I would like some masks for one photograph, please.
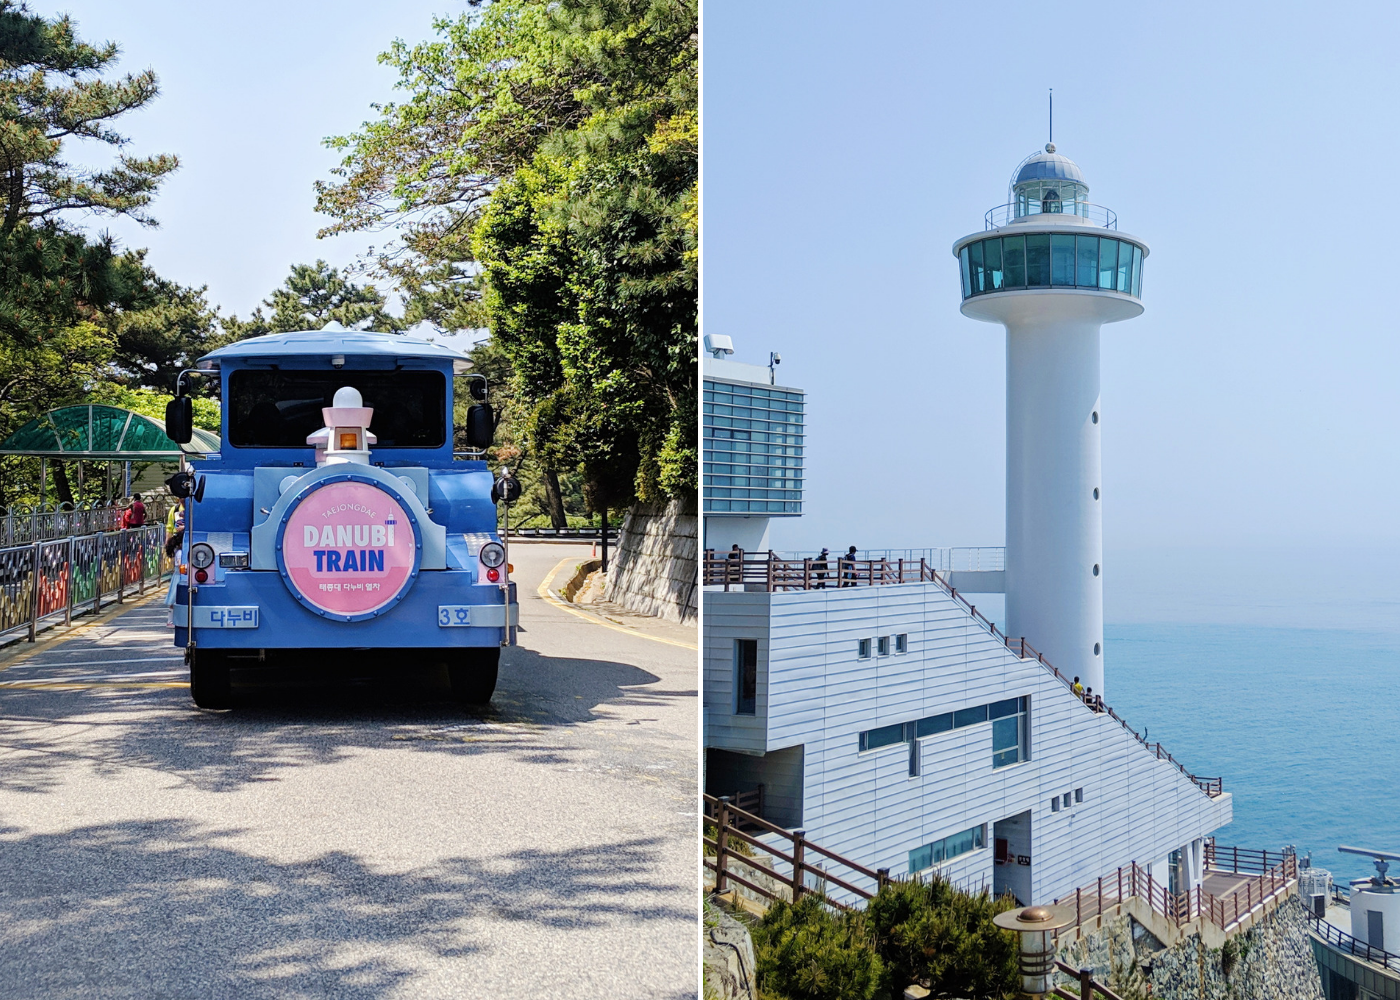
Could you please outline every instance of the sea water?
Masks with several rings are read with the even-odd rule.
[[[1106,630],[1107,701],[1131,726],[1165,748],[1190,771],[1202,777],[1222,776],[1233,799],[1233,823],[1215,833],[1219,845],[1277,850],[1290,844],[1341,882],[1375,874],[1368,859],[1338,853],[1338,844],[1400,852],[1400,632],[1393,630],[1302,628],[1172,623],[1107,625]]]

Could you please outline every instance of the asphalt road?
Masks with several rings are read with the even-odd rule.
[[[560,561],[588,551],[568,544],[512,547],[521,607],[520,645],[503,655],[500,686],[489,711],[473,714],[446,700],[445,679],[389,657],[373,676],[251,678],[239,709],[215,713],[194,708],[159,598],[0,662],[0,997],[7,998],[421,998],[676,998],[697,996],[699,933],[695,833],[698,774],[697,658],[694,629],[615,614],[605,624],[542,600],[535,588]]]

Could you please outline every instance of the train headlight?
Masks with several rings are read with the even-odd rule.
[[[197,543],[190,549],[190,563],[197,569],[206,569],[214,564],[215,558],[215,551],[212,546],[206,543]]]
[[[505,562],[506,556],[503,546],[495,542],[488,542],[480,548],[479,557],[483,565],[492,569],[498,568]]]

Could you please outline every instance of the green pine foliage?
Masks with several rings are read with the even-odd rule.
[[[891,978],[891,985],[906,986],[911,982],[931,981],[935,993],[968,998],[1008,998],[1016,996],[1019,986],[1015,935],[996,928],[991,919],[996,914],[1016,907],[1011,897],[993,898],[985,890],[976,894],[963,893],[939,878],[922,881],[892,882],[870,902],[866,912]]]
[[[863,910],[837,912],[816,895],[805,895],[797,904],[775,903],[752,931],[763,1000],[885,1000],[899,997],[910,983],[928,984],[933,995],[992,1000],[1009,1000],[1019,994],[1016,935],[996,928],[991,917],[1016,906],[1012,898],[960,892],[943,880],[890,882]]]
[[[752,930],[762,1000],[872,1000],[883,995],[885,969],[863,914],[851,913],[834,914],[820,897],[808,895],[793,904],[776,901],[760,923]]]

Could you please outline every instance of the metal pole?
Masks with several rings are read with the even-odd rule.
[[[607,522],[608,518],[608,509],[606,504],[602,507],[601,516],[602,525],[601,529],[601,571],[606,574],[608,570],[608,526]]]
[[[104,543],[105,533],[100,531],[96,533],[96,555],[94,563],[94,585],[93,608],[94,613],[100,612],[102,587],[102,575],[104,556]]]
[[[40,543],[35,541],[32,562],[32,580],[30,608],[31,612],[28,633],[28,642],[35,642],[37,632],[37,621],[39,601],[39,592],[41,584]]]
[[[71,625],[74,600],[74,587],[75,577],[74,568],[75,546],[76,538],[71,535],[68,540],[65,615],[64,622],[65,626]]]
[[[124,580],[126,564],[127,544],[127,529],[119,529],[118,582],[116,600],[119,605],[124,602]]]

